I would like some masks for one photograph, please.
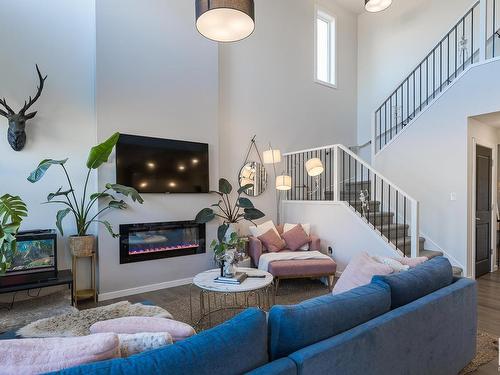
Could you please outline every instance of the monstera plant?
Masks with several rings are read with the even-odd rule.
[[[23,218],[27,216],[27,208],[25,204],[19,196],[14,196],[7,194],[0,197],[0,275],[4,273],[10,266],[16,251],[16,236],[20,227]]]
[[[117,184],[106,184],[104,191],[89,193],[89,184],[91,173],[107,162],[111,153],[118,141],[120,134],[116,132],[107,140],[91,149],[86,164],[86,178],[79,198],[66,167],[68,159],[60,160],[46,159],[40,162],[37,168],[29,175],[28,180],[32,183],[39,182],[51,166],[59,166],[63,170],[67,184],[66,188],[61,187],[56,191],[48,194],[46,204],[55,204],[65,206],[56,215],[56,225],[60,233],[64,236],[62,224],[63,219],[69,214],[74,217],[78,235],[70,237],[70,249],[76,255],[87,255],[93,253],[95,240],[93,236],[87,234],[91,223],[98,223],[103,225],[114,238],[118,236],[114,231],[112,225],[107,221],[98,218],[102,213],[110,209],[127,209],[127,204],[117,196],[121,195],[130,197],[134,202],[143,203],[143,199],[134,188]],[[97,212],[92,210],[100,199],[105,202]]]
[[[254,207],[253,203],[247,198],[240,196],[247,190],[253,187],[252,183],[241,187],[237,190],[236,199],[231,202],[231,194],[233,191],[233,187],[227,180],[223,178],[219,180],[219,191],[213,191],[212,193],[218,195],[219,200],[209,208],[205,208],[198,213],[196,217],[196,222],[201,223],[207,223],[215,219],[219,219],[222,222],[217,231],[217,241],[213,241],[211,245],[216,259],[220,263],[226,262],[229,265],[232,261],[226,258],[228,251],[234,252],[235,248],[238,247],[241,242],[234,231],[234,224],[244,221],[248,221],[252,222],[265,216],[265,214]],[[225,272],[230,275],[231,270]]]

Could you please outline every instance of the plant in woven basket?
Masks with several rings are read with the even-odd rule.
[[[0,274],[3,274],[10,267],[16,251],[16,236],[22,222],[23,218],[27,216],[27,208],[25,204],[19,196],[14,196],[7,194],[0,197]]]
[[[41,161],[36,169],[29,175],[28,180],[32,183],[38,182],[45,174],[50,167],[54,165],[60,166],[64,173],[67,184],[66,188],[61,187],[56,191],[48,194],[46,204],[52,204],[63,205],[65,208],[57,212],[56,217],[56,225],[61,235],[64,235],[63,231],[62,222],[67,215],[71,213],[75,221],[77,230],[77,236],[86,236],[90,226],[93,223],[98,223],[103,225],[113,237],[119,237],[114,231],[112,226],[108,221],[97,219],[101,214],[110,209],[126,209],[127,205],[122,199],[116,198],[119,195],[130,197],[134,202],[143,203],[143,199],[134,188],[117,184],[106,184],[105,189],[99,192],[89,194],[89,184],[91,173],[102,165],[107,162],[111,153],[118,141],[120,134],[116,133],[104,142],[92,148],[90,151],[86,165],[87,170],[85,182],[83,186],[81,195],[78,197],[74,186],[65,165],[68,159],[61,160],[47,159]],[[99,199],[107,201],[101,209],[94,213],[91,209],[98,203]]]

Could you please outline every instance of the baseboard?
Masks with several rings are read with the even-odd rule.
[[[160,290],[189,284],[192,282],[192,278],[187,278],[165,282],[154,284],[147,285],[134,288],[120,290],[111,292],[99,293],[98,295],[99,301],[104,301],[124,297],[138,294]]]

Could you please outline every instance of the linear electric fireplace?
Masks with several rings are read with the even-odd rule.
[[[152,223],[120,225],[120,264],[145,261],[158,259],[191,255],[206,253],[206,242],[205,237],[206,231],[205,224],[199,224],[193,221]]]

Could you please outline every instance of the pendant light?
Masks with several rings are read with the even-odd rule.
[[[373,13],[378,12],[385,10],[391,6],[392,2],[392,0],[365,0],[365,7],[366,11],[371,12]]]
[[[254,0],[196,0],[196,26],[201,35],[209,39],[219,42],[234,42],[244,39],[253,33],[255,26]]]

